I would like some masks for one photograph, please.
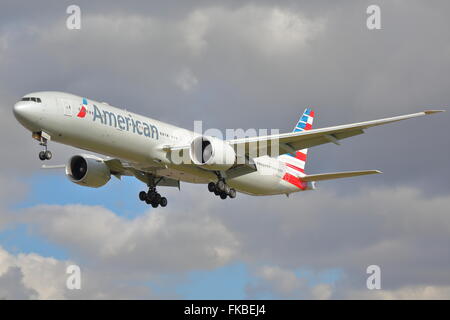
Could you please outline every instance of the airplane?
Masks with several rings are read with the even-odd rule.
[[[320,181],[382,173],[377,170],[371,170],[310,174],[305,173],[308,148],[328,143],[340,144],[340,140],[362,134],[368,128],[398,121],[441,112],[446,110],[428,110],[416,113],[375,120],[316,129],[312,129],[315,113],[311,108],[307,108],[296,123],[292,132],[286,133],[224,140],[178,127],[80,96],[56,91],[46,91],[27,94],[13,106],[13,112],[17,120],[27,129],[43,148],[39,155],[40,160],[51,160],[52,154],[48,147],[49,140],[103,155],[79,154],[71,157],[66,165],[46,166],[42,168],[65,168],[66,176],[73,182],[82,186],[97,188],[105,185],[112,177],[133,176],[147,185],[148,191],[139,192],[139,199],[155,208],[167,206],[167,198],[160,195],[155,188],[162,186],[180,188],[180,182],[207,184],[208,190],[223,199],[234,198],[238,192],[250,195],[289,195],[296,192],[316,189],[315,182]]]

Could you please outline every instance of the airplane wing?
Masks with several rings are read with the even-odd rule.
[[[136,168],[131,164],[126,163],[119,159],[108,159],[103,161],[110,169],[112,175],[113,175],[120,179],[120,176],[134,176],[138,179],[147,184],[152,181],[156,182],[158,186],[176,187],[180,189],[180,181],[170,178],[164,176],[160,176],[154,173],[156,168]]]
[[[364,133],[364,130],[371,127],[382,125],[407,119],[428,115],[445,111],[443,110],[428,110],[422,112],[382,119],[337,126],[283,134],[247,138],[231,140],[226,141],[231,145],[237,147],[237,150],[246,150],[246,154],[260,154],[261,149],[267,150],[267,154],[271,154],[271,144],[278,147],[278,154],[291,153],[301,149],[307,148],[327,143],[332,143],[339,144],[340,140]]]
[[[357,171],[339,172],[331,173],[317,174],[307,175],[299,178],[301,179],[301,180],[306,182],[313,181],[333,180],[334,179],[344,178],[357,176],[375,174],[381,174],[382,172],[378,170],[365,170],[363,171]]]
[[[295,153],[295,151],[327,143],[340,144],[340,140],[361,134],[363,134],[365,129],[372,127],[386,124],[417,117],[428,115],[445,111],[446,110],[427,110],[421,112],[376,120],[316,129],[298,132],[287,133],[275,135],[261,136],[229,140],[225,141],[236,149],[238,153],[245,150],[245,154],[237,154],[248,159],[255,156],[276,154]],[[166,146],[161,149],[172,152],[189,152],[190,145],[183,145],[181,146]],[[278,148],[272,153],[272,146]]]

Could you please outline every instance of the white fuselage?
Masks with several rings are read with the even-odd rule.
[[[172,125],[99,102],[83,98],[75,95],[59,92],[37,92],[25,96],[35,96],[41,99],[40,103],[29,101],[19,101],[14,108],[14,112],[20,123],[32,132],[44,132],[51,136],[51,140],[57,142],[122,160],[130,163],[136,168],[153,172],[157,175],[192,183],[205,183],[218,180],[215,173],[193,165],[173,164],[168,157],[164,146],[188,145],[197,134],[192,131],[186,130]],[[287,194],[303,190],[282,179],[283,175],[287,170],[285,164],[277,159],[266,156],[254,159],[258,171],[234,178],[227,179],[227,183],[238,191],[249,194],[258,195]]]

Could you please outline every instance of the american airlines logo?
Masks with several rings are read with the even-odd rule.
[[[85,98],[83,98],[83,104],[81,108],[81,109],[77,115],[77,117],[82,118],[86,117],[87,111],[86,105],[89,103],[87,103],[87,99]]]
[[[159,139],[159,131],[157,127],[151,124],[142,121],[136,120],[130,117],[120,115],[110,111],[100,110],[94,103],[93,108],[93,120],[94,122],[98,120],[104,125],[108,125],[115,128],[129,132],[132,131],[133,133],[154,139]],[[86,113],[86,107],[83,105],[79,114],[78,117],[84,117]],[[84,104],[85,100],[83,98],[83,104]]]

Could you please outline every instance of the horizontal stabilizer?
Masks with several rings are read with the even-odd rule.
[[[334,179],[344,178],[357,176],[373,174],[378,174],[382,173],[381,171],[377,170],[366,170],[362,171],[351,171],[343,172],[327,173],[321,174],[307,175],[303,177],[300,178],[301,180],[306,182],[313,181],[333,180]]]

